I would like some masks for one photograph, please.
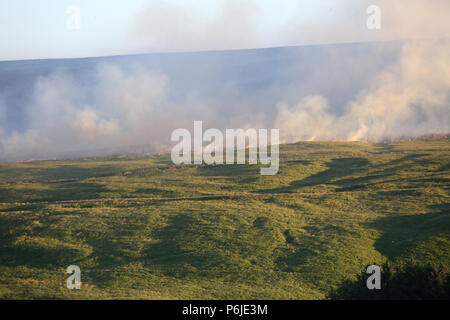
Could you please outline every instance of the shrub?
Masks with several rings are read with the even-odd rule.
[[[340,299],[377,300],[446,300],[450,298],[450,275],[446,266],[421,265],[408,263],[403,263],[394,264],[388,262],[381,267],[381,289],[377,290],[369,290],[365,284],[369,276],[364,269],[362,273],[358,275],[356,281],[347,280],[343,282],[341,286],[330,294],[329,298],[334,299]]]

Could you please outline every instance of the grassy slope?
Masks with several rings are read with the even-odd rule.
[[[0,184],[0,298],[140,298],[161,299],[194,298],[317,299],[324,298],[345,279],[354,277],[369,263],[381,264],[387,260],[412,259],[419,263],[431,262],[450,265],[449,211],[450,145],[448,139],[430,139],[379,145],[359,143],[301,143],[281,146],[280,174],[269,177],[260,176],[258,167],[245,165],[208,168],[172,168],[168,156],[66,161],[48,161],[0,164],[0,182],[13,181],[17,184]],[[81,266],[83,286],[79,292],[65,289],[65,268],[73,263]],[[233,195],[232,199],[203,198],[170,201],[166,198],[197,197],[210,195]],[[75,179],[71,182],[49,183],[44,180]]]

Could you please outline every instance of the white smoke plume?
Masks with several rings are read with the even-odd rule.
[[[205,10],[205,3],[151,0],[131,23],[128,33],[131,43],[139,43],[140,51],[151,52],[218,50],[307,45],[353,42],[432,39],[450,37],[449,18],[450,4],[448,0],[312,0],[297,1],[215,0],[207,1],[214,4],[215,10]],[[367,7],[377,5],[381,11],[381,30],[374,31],[367,28],[366,23],[368,17]]]
[[[278,107],[279,111],[274,126],[280,128],[280,133],[284,142],[302,140],[359,140],[377,142],[412,137],[418,137],[429,134],[445,134],[450,132],[450,45],[448,41],[423,41],[404,44],[400,60],[386,69],[374,75],[368,87],[361,92],[351,101],[347,104],[344,114],[340,116],[332,115],[330,104],[326,98],[319,95],[305,97],[296,105],[291,107],[281,102]]]
[[[127,70],[113,64],[101,64],[96,71],[92,84],[84,84],[65,72],[56,72],[38,79],[34,86],[34,96],[23,117],[28,119],[25,130],[0,131],[0,159],[22,159],[32,157],[51,157],[66,153],[90,154],[100,149],[116,149],[141,145],[151,146],[151,151],[168,151],[170,147],[169,136],[175,128],[192,128],[193,120],[202,120],[208,127],[225,128],[279,128],[282,142],[304,140],[355,140],[376,142],[434,134],[446,134],[450,132],[450,65],[448,59],[450,55],[450,43],[446,41],[421,41],[405,43],[397,60],[380,71],[367,75],[367,83],[353,96],[348,96],[343,106],[338,106],[333,98],[321,93],[297,96],[298,103],[292,103],[294,90],[282,91],[278,82],[265,93],[241,92],[231,84],[226,84],[218,92],[218,97],[206,97],[204,92],[189,92],[181,99],[169,99],[173,79],[140,66]],[[305,79],[290,78],[289,87],[319,88],[323,78]],[[352,65],[367,64],[367,58],[363,61],[352,61]],[[5,106],[0,104],[0,117],[4,118]],[[289,101],[284,102],[279,96],[292,96]],[[347,86],[357,86],[353,81],[345,82]],[[264,99],[275,102],[263,105]],[[345,72],[338,75],[345,78]]]
[[[26,109],[27,129],[23,132],[14,131],[8,134],[0,130],[0,157],[4,159],[26,157],[35,155],[46,156],[68,152],[96,150],[104,148],[117,148],[126,146],[151,145],[156,150],[169,143],[170,128],[191,125],[187,120],[190,113],[199,114],[206,118],[209,112],[194,101],[185,101],[183,105],[170,104],[166,98],[168,83],[167,77],[144,70],[127,73],[115,65],[103,64],[97,69],[93,88],[85,88],[69,75],[63,72],[56,72],[47,77],[40,78],[34,86],[34,99]]]

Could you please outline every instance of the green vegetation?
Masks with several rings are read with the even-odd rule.
[[[134,157],[56,161],[42,161],[0,164],[0,298],[42,299],[46,298],[81,299],[135,298],[142,299],[325,299],[349,281],[355,281],[368,264],[400,263],[408,261],[433,267],[450,265],[450,207],[449,202],[450,156],[449,139],[441,138],[373,145],[364,143],[331,142],[299,143],[281,146],[280,173],[274,176],[260,176],[258,166],[242,165],[208,167],[196,166],[173,167],[168,156]],[[67,290],[65,269],[72,264],[81,266],[82,290]]]
[[[366,283],[369,276],[363,271],[359,276],[356,281],[346,280],[341,287],[330,295],[332,299],[337,299],[380,300],[448,300],[450,297],[450,274],[445,266],[438,267],[433,265],[423,264],[418,264],[413,261],[401,261],[394,264],[388,262],[382,266],[383,277],[381,279],[381,287],[384,290],[366,290]]]

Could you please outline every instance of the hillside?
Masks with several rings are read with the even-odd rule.
[[[174,167],[168,155],[56,161],[0,163],[0,298],[69,298],[220,299],[325,299],[347,279],[355,279],[367,264],[411,260],[418,264],[450,265],[450,206],[449,202],[450,144],[447,138],[395,142],[388,144],[370,144],[355,142],[301,142],[281,146],[280,173],[275,176],[260,176],[258,166],[242,165],[209,167],[195,166]],[[78,291],[67,290],[65,269],[72,264],[81,266],[83,287]]]

